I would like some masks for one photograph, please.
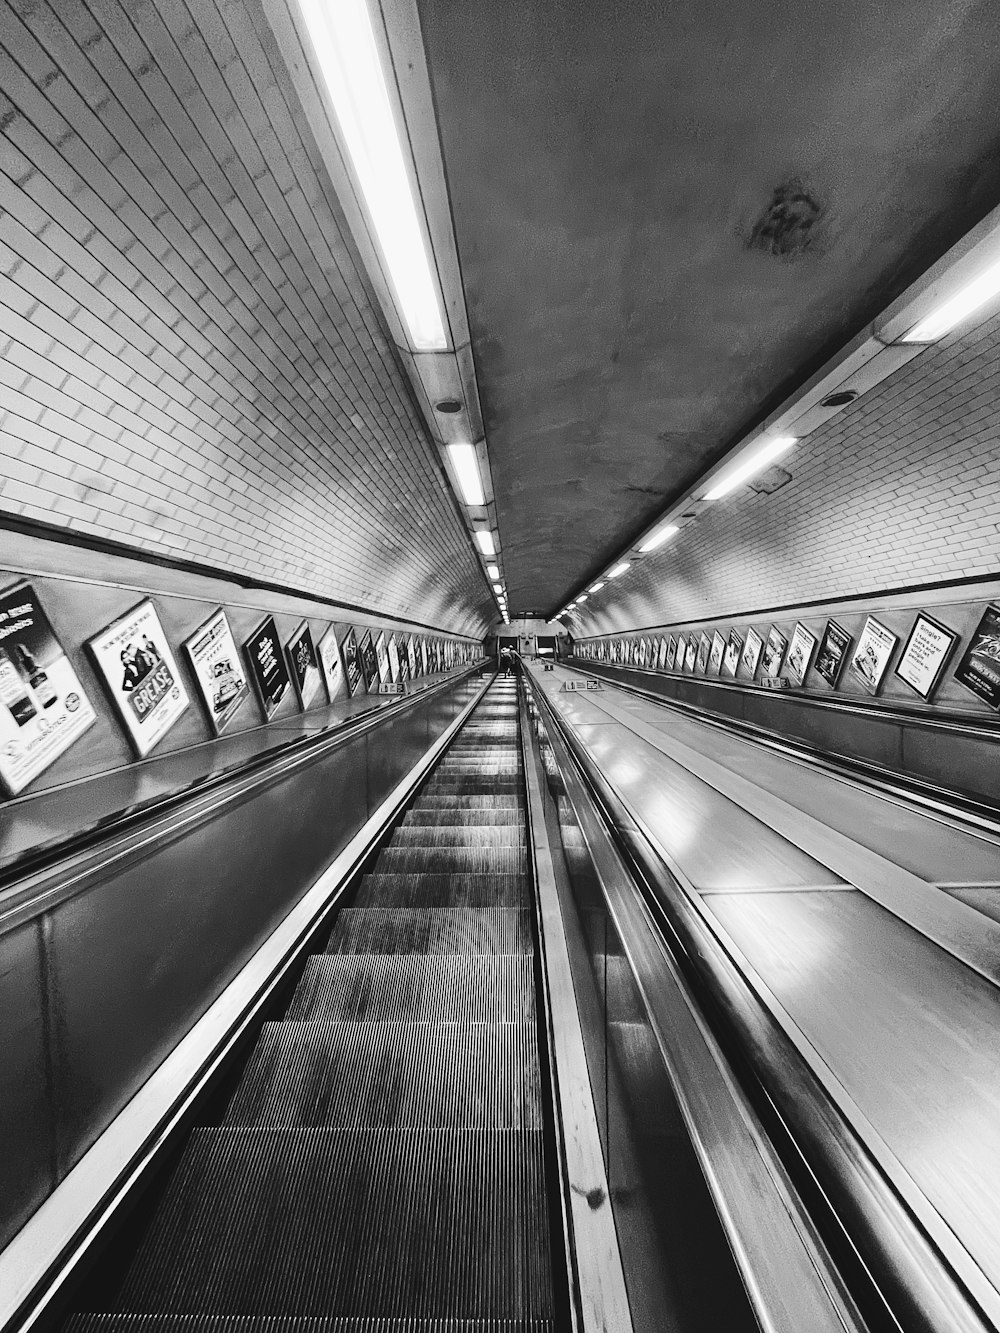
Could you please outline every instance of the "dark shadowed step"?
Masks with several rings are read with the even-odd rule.
[[[355,902],[356,906],[461,907],[528,907],[530,900],[530,884],[527,874],[479,873],[462,872],[453,874],[376,873],[363,876]]]
[[[325,953],[502,954],[530,953],[533,947],[528,911],[509,908],[349,908],[341,910],[327,944]]]

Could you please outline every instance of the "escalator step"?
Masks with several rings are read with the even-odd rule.
[[[430,795],[515,795],[522,792],[523,785],[519,776],[503,776],[495,777],[471,774],[462,776],[431,776],[424,790]]]
[[[357,907],[442,907],[465,908],[506,907],[525,908],[529,905],[530,886],[527,874],[475,873],[440,874],[398,873],[374,873],[363,876],[354,902]]]
[[[255,1316],[138,1314],[124,1312],[74,1315],[65,1326],[65,1333],[553,1333],[554,1326],[551,1320],[495,1319],[410,1318]]]
[[[454,826],[461,825],[481,827],[524,824],[524,812],[521,808],[441,809],[429,809],[415,806],[404,816],[402,827],[411,827]]]
[[[322,955],[310,957],[285,1018],[336,1021],[523,1023],[534,1019],[534,982],[531,956],[449,955],[418,956],[373,954]]]
[[[458,954],[508,954],[531,953],[533,946],[528,911],[509,908],[480,909],[460,908],[344,908],[338,915],[325,951],[329,954],[365,953]]]
[[[315,1127],[541,1129],[539,1058],[533,1024],[435,1024],[283,1022],[267,1024],[224,1119],[224,1125]]]
[[[425,788],[418,797],[413,809],[468,810],[523,810],[523,803],[518,793],[458,793],[452,794],[442,793],[436,794],[429,792]]]
[[[423,873],[436,874],[461,873],[527,874],[527,854],[523,841],[520,847],[395,847],[391,845],[383,849],[376,862],[375,871],[385,873]]]
[[[198,1314],[329,1315],[538,1319],[552,1316],[542,1134],[538,1132],[464,1130],[196,1129],[115,1304],[124,1311]]]
[[[389,845],[393,848],[410,847],[432,848],[437,847],[478,847],[484,849],[506,847],[516,847],[523,848],[525,839],[524,825],[475,826],[461,825],[440,825],[433,827],[414,825],[404,825],[397,828]]]

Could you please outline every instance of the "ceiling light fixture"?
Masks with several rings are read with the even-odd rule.
[[[1000,295],[1000,261],[993,264],[924,318],[898,340],[904,343],[929,343],[936,342],[987,303]]]
[[[609,571],[606,576],[607,579],[613,579],[619,577],[631,567],[629,562],[625,561],[618,564]]]
[[[589,590],[590,593],[596,593],[606,585],[603,581],[600,581],[591,586]]]
[[[475,533],[475,538],[482,554],[488,556],[492,556],[496,554],[496,550],[495,543],[492,531],[488,530],[477,530]]]
[[[501,584],[495,581],[492,585],[494,591],[498,594],[502,596],[503,594],[503,589]]]
[[[677,525],[668,523],[653,534],[639,547],[640,552],[647,553],[656,549],[680,530]]]
[[[414,348],[421,350],[447,349],[448,342],[436,280],[433,273],[380,60],[366,0],[298,0],[362,195],[392,283],[400,311]]]
[[[749,453],[737,467],[714,485],[705,495],[705,500],[716,500],[728,494],[739,486],[793,446],[798,441],[794,436],[779,436],[769,440],[761,447]]]
[[[470,507],[481,507],[486,503],[475,446],[464,443],[448,445],[448,450],[464,501]]]
[[[492,579],[500,579],[500,573],[499,566],[495,564],[487,564],[487,574]]]
[[[586,600],[588,595],[589,594],[582,594],[578,596],[576,601],[576,605]]]

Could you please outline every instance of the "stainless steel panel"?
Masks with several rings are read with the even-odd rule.
[[[849,1094],[880,1137],[994,1283],[1000,1285],[1000,1066],[997,1037],[1000,1026],[1000,992],[866,897],[854,892],[712,895],[706,903]]]
[[[41,964],[40,923],[34,923],[0,937],[0,1202],[0,1247],[52,1188],[55,1150],[45,1051],[45,983]]]

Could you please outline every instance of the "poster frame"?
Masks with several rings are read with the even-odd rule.
[[[820,640],[814,661],[813,668],[827,683],[833,690],[837,689],[854,642],[854,638],[835,620],[829,619]],[[844,637],[845,643],[832,676],[820,665],[824,658],[825,648],[828,638],[832,640],[838,634]]]
[[[873,616],[868,614],[861,632],[857,637],[856,643],[850,659],[849,670],[865,692],[873,697],[877,695],[899,642],[899,637]],[[870,680],[856,665],[866,641],[869,637],[874,638],[880,634],[891,641],[885,654],[878,666],[877,674]]]
[[[901,652],[893,669],[894,674],[923,700],[928,703],[939,686],[949,662],[960,639],[959,634],[943,624],[924,611],[920,609],[907,635]],[[939,656],[926,692],[902,673],[907,657],[921,622],[924,622],[948,640],[947,645]]]
[[[744,639],[734,627],[728,635],[720,675],[724,673],[731,679],[735,679],[738,673],[744,643]]]
[[[990,681],[988,674],[985,682],[980,684],[981,677],[976,675],[972,669],[972,659],[976,654],[976,644],[986,632],[984,626],[993,625],[993,637],[1000,639],[1000,606],[990,601],[984,609],[954,672],[954,679],[977,698],[995,710],[1000,711],[1000,654],[997,658],[997,682]]]
[[[237,715],[245,700],[251,697],[252,689],[244,660],[230,624],[224,607],[220,605],[182,644],[188,667],[195,681],[204,711],[215,736],[221,735]],[[209,682],[203,678],[201,670],[195,656],[195,645],[209,630],[213,623],[221,619],[224,626],[224,635],[228,637],[237,664],[242,676],[242,688],[220,716],[216,716],[213,699],[209,695]]]
[[[796,687],[802,687],[814,657],[818,642],[817,636],[801,622],[796,622],[789,644],[785,664],[785,672],[791,684]],[[803,640],[806,646],[801,671],[791,665],[797,642]]]
[[[756,680],[757,674],[760,664],[764,646],[764,638],[754,626],[748,627],[740,660],[740,666],[747,672],[748,678],[752,681]]]
[[[242,642],[241,647],[244,661],[248,666],[248,674],[265,720],[271,721],[289,690],[294,694],[294,688],[280,637],[278,633],[273,614],[266,615]],[[255,663],[255,655],[251,650],[251,644],[260,637],[268,624],[272,627],[274,643],[276,647],[275,658],[281,671],[284,675],[285,681],[280,693],[269,702],[272,696],[266,692],[264,683],[259,676]]]
[[[308,619],[303,619],[286,641],[284,647],[290,677],[301,711],[306,711],[315,704],[320,694],[326,690],[325,675],[319,659],[317,648]],[[313,666],[317,674],[317,681],[313,691],[307,701],[300,683],[292,652],[293,647],[303,636],[307,636],[312,654]]]
[[[86,640],[86,648],[98,679],[101,681],[137,757],[145,758],[153,751],[173,728],[190,706],[190,698],[152,597],[145,597],[127,611],[110,622],[101,630]],[[169,716],[168,720],[152,739],[143,736],[133,724],[126,706],[132,694],[117,687],[110,677],[100,656],[104,642],[115,634],[125,622],[133,619],[145,613],[151,615],[157,632],[162,639],[163,651],[159,656],[172,676],[172,682],[178,691],[181,702]],[[140,683],[153,671],[148,671],[136,683]]]

